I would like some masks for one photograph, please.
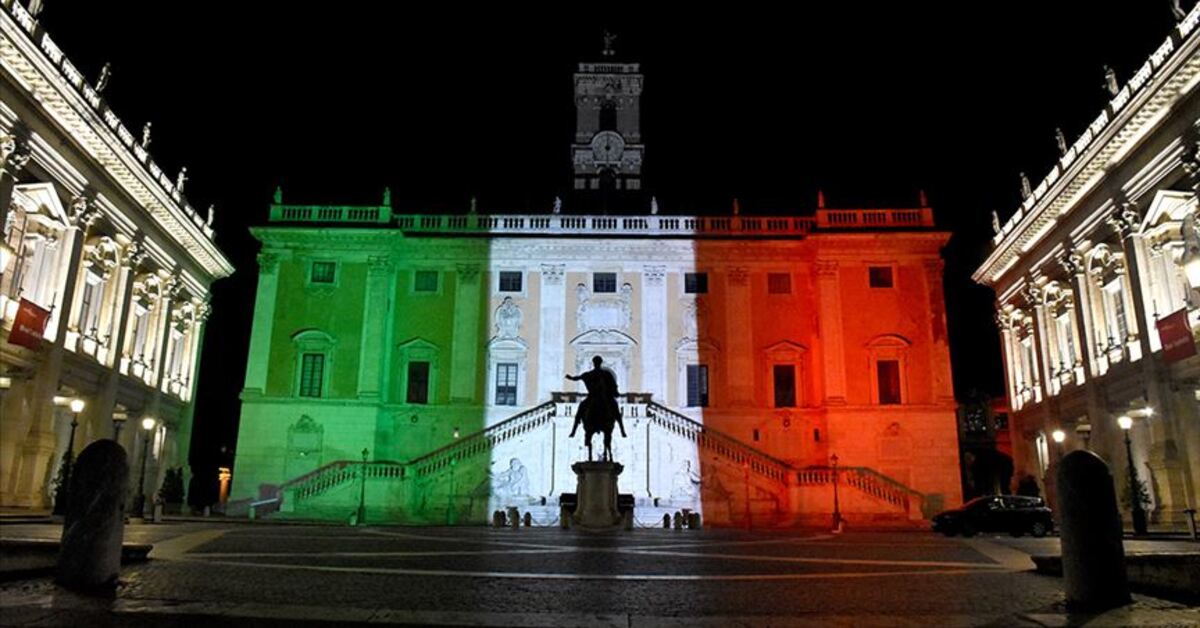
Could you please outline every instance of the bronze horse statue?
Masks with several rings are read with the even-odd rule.
[[[614,425],[619,425],[622,437],[627,437],[623,424],[621,413],[617,400],[619,393],[616,379],[612,372],[601,367],[603,361],[600,356],[594,356],[593,361],[594,368],[579,375],[566,375],[567,379],[574,381],[583,381],[588,392],[587,397],[579,404],[574,424],[569,437],[573,438],[579,426],[583,424],[585,432],[585,444],[587,448],[589,461],[593,459],[592,436],[601,431],[604,435],[604,451],[600,460],[612,462],[611,440]]]

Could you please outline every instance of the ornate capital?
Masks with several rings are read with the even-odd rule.
[[[1070,249],[1062,256],[1057,259],[1059,263],[1066,273],[1073,276],[1083,274],[1085,271],[1082,254],[1074,249]]]
[[[646,266],[643,270],[643,275],[648,286],[662,286],[665,279],[666,270],[665,266]]]
[[[145,247],[141,240],[135,240],[126,247],[124,255],[121,260],[121,267],[136,271],[147,255]]]
[[[730,284],[737,286],[747,286],[749,272],[746,267],[733,267],[728,270]]]
[[[542,280],[548,285],[562,285],[564,280],[565,268],[565,264],[541,264],[541,272]]]
[[[1022,291],[1022,294],[1029,305],[1040,305],[1042,301],[1042,296],[1043,294],[1041,288],[1031,282],[1027,282]]]
[[[31,147],[28,142],[29,132],[23,123],[17,122],[11,131],[0,138],[0,171],[14,177],[25,167],[31,156]]]
[[[279,260],[279,256],[276,252],[259,252],[256,259],[259,266],[260,274],[273,274],[277,272]]]
[[[828,260],[819,260],[815,262],[814,267],[819,277],[826,279],[832,279],[836,278],[839,266],[838,261]]]
[[[480,264],[460,263],[456,265],[457,274],[460,281],[470,284],[474,284],[478,282],[481,268]]]
[[[1113,212],[1105,221],[1120,233],[1122,237],[1126,237],[1134,232],[1140,225],[1142,216],[1136,204],[1130,201],[1122,195],[1116,201],[1117,207]]]
[[[85,229],[90,226],[99,216],[99,211],[94,202],[91,193],[85,193],[74,197],[70,203],[70,212],[69,219],[72,224],[79,228]]]
[[[1200,191],[1200,140],[1194,140],[1189,142],[1184,152],[1183,159],[1183,169],[1190,179],[1190,183],[1194,191]]]
[[[371,275],[378,275],[390,273],[394,267],[394,263],[391,257],[386,255],[382,256],[370,256],[368,259],[368,273]]]

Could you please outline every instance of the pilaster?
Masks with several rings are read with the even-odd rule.
[[[357,394],[360,399],[379,399],[381,392],[386,329],[387,323],[391,318],[392,304],[392,288],[394,284],[395,264],[389,256],[372,256],[369,261],[364,302]]]
[[[732,306],[725,309],[727,352],[727,372],[731,374],[728,384],[731,405],[746,406],[752,405],[755,379],[752,334],[754,320],[749,285],[749,270],[744,267],[735,267],[728,270],[726,288],[728,295],[726,303]]]
[[[254,309],[254,315],[248,353],[248,361],[244,386],[245,392],[265,393],[270,361],[271,343],[277,298],[279,254],[265,250],[256,257],[259,267],[259,277]]]
[[[456,288],[453,321],[452,364],[450,397],[451,403],[473,403],[477,401],[479,366],[479,354],[483,348],[480,341],[481,311],[481,265],[474,263],[459,263],[456,269]]]
[[[842,318],[838,262],[830,260],[818,260],[815,268],[817,277],[819,306],[819,335],[822,348],[823,375],[826,405],[842,405],[846,403],[846,385],[845,354],[842,333],[844,322]]]
[[[642,311],[640,316],[642,331],[642,390],[653,395],[659,403],[666,403],[668,388],[666,357],[668,352],[666,323],[668,310],[665,277],[667,272],[664,265],[645,266],[641,275],[642,281]]]
[[[540,280],[539,347],[537,397],[536,402],[541,402],[549,399],[552,392],[563,389],[563,377],[566,372],[564,363],[565,341],[565,304],[566,294],[564,284],[565,264],[541,264]]]

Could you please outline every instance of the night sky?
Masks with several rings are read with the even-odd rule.
[[[233,448],[257,276],[256,246],[246,227],[265,222],[271,193],[280,184],[287,202],[377,205],[387,185],[398,213],[465,213],[469,197],[478,196],[480,212],[548,212],[553,198],[570,190],[569,147],[573,134],[572,72],[579,61],[598,60],[604,29],[615,31],[620,58],[640,61],[645,75],[642,126],[646,147],[645,182],[666,215],[727,213],[735,196],[744,214],[810,214],[821,188],[830,207],[915,206],[920,188],[926,190],[939,226],[951,231],[945,279],[956,393],[1004,391],[991,292],[969,279],[990,248],[990,211],[1006,219],[1019,204],[1019,171],[1037,184],[1057,158],[1053,130],[1060,125],[1071,143],[1104,106],[1103,65],[1110,64],[1124,82],[1173,28],[1169,1],[950,3],[834,3],[844,8],[821,10],[792,5],[786,13],[730,15],[681,4],[675,12],[649,16],[631,6],[597,5],[586,13],[460,9],[440,14],[398,11],[399,3],[199,2],[48,2],[40,21],[76,66],[93,80],[106,60],[114,69],[105,97],[130,130],[153,121],[152,157],[173,177],[181,165],[189,168],[188,199],[200,210],[215,202],[217,241],[239,271],[216,285],[201,367],[192,461],[212,465],[221,446]]]

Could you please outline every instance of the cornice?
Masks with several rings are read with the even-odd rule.
[[[79,146],[87,158],[110,177],[112,181],[195,261],[198,266],[215,279],[229,276],[234,270],[228,260],[187,214],[181,201],[176,201],[160,180],[166,175],[155,179],[126,146],[132,144],[132,137],[107,107],[103,116],[80,94],[42,50],[29,37],[25,30],[5,11],[0,11],[0,67],[15,79],[14,86],[27,89],[29,98],[41,106],[42,111]],[[56,51],[64,65],[68,63],[43,31],[43,47]]]

